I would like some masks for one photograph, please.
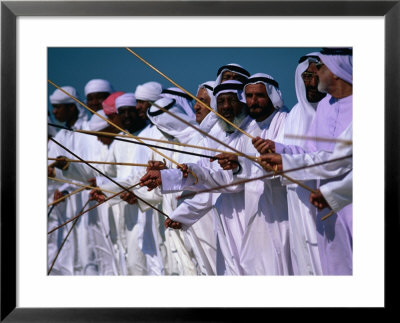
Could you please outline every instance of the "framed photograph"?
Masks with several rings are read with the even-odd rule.
[[[399,137],[397,129],[399,100],[400,14],[400,1],[165,1],[25,1],[2,1],[1,6],[1,287],[1,320],[7,322],[34,321],[68,322],[101,321],[119,322],[130,321],[235,321],[239,311],[253,315],[265,315],[266,310],[274,308],[357,308],[394,309],[390,289],[399,283],[394,272],[398,230],[398,200]],[[124,50],[125,47],[142,49],[167,48],[240,48],[255,52],[260,48],[291,49],[331,47],[352,47],[354,55],[354,127],[355,163],[354,210],[354,271],[351,277],[332,276],[328,277],[138,277],[46,276],[46,219],[41,215],[46,213],[46,188],[45,167],[47,152],[45,141],[47,120],[42,108],[48,105],[48,97],[52,90],[47,81],[51,75],[49,59],[57,48],[73,50],[79,48]],[[65,67],[71,77],[78,75],[70,58]],[[197,70],[186,66],[187,73]]]

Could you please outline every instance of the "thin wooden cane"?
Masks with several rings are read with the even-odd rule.
[[[86,189],[84,188],[80,188],[78,189],[77,189],[68,194],[65,195],[49,204],[48,205],[49,208],[51,206],[57,204],[62,201],[71,196],[84,190]]]
[[[55,231],[78,218],[84,214],[88,212],[102,204],[115,197],[127,191],[125,189],[112,195],[108,197],[104,200],[84,211],[80,213],[76,216],[72,218],[60,225],[52,229],[47,233],[50,234]],[[140,184],[140,182],[127,188],[128,190],[131,189]]]
[[[86,185],[70,181],[54,177],[48,177],[48,179],[65,183],[78,186],[83,187],[87,189],[93,189],[100,190],[107,193],[114,194],[115,194],[115,192],[101,188],[96,186],[96,187],[88,185]]]
[[[180,89],[192,98],[197,102],[215,114],[220,118],[242,133],[248,137],[252,139],[254,139],[254,137],[253,137],[242,129],[224,117],[216,111],[200,100],[175,82],[144,59],[136,53],[129,48],[126,48],[126,49],[144,63],[148,66],[166,79],[174,85]]]
[[[67,235],[66,236],[63,240],[55,256],[49,269],[47,273],[47,275],[50,275],[51,272],[60,253],[69,236],[76,224],[78,220],[78,218],[76,218],[68,231]],[[90,198],[89,197],[87,201],[79,213],[82,213],[88,204],[90,200]]]
[[[288,138],[300,139],[305,140],[309,140],[322,141],[329,142],[342,143],[346,145],[352,145],[352,140],[349,140],[337,138],[328,138],[320,137],[306,136],[290,134],[286,134],[285,137]]]
[[[329,213],[321,218],[322,221],[326,220],[328,218],[334,214],[335,214],[335,213],[332,209]]]
[[[119,162],[115,162],[97,161],[89,161],[87,160],[86,162],[94,164],[99,164],[114,165],[131,166],[144,167],[148,167],[148,164],[129,163]],[[61,160],[73,163],[83,163],[82,161],[73,159],[65,158],[56,158],[48,157],[48,160]]]

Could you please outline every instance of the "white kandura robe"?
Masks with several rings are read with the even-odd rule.
[[[169,271],[169,275],[197,275],[197,271],[192,250],[189,250],[185,244],[184,235],[180,230],[175,230],[167,227],[164,232],[165,238],[165,244],[167,247],[167,256]],[[177,207],[178,203],[176,197],[179,195],[174,193],[172,194],[162,194],[162,211],[169,216],[170,216]],[[163,150],[162,153],[169,157],[172,160],[179,163],[181,157],[180,153]],[[177,138],[165,136],[165,131],[162,139],[172,141],[178,140]],[[171,148],[179,150],[183,149],[183,147],[174,145],[167,145]],[[171,161],[167,161],[167,168],[177,167]],[[153,153],[153,160],[160,160],[161,156],[156,153]],[[185,128],[183,132],[185,132],[187,136],[190,136],[193,132],[189,129]],[[166,132],[168,129],[163,128]]]
[[[84,230],[78,230],[83,220],[79,219],[73,231],[69,237],[63,249],[66,248],[59,257],[56,262],[55,269],[58,263],[64,262],[69,264],[70,269],[64,268],[62,274],[80,275],[89,272],[92,274],[97,274],[97,268],[92,262],[93,251],[90,246],[87,240],[87,232]],[[83,134],[76,133],[64,129],[60,129],[54,138],[58,142],[75,153],[80,154],[82,147],[82,142],[84,142],[87,136]],[[66,199],[65,204],[65,212],[62,213],[62,217],[56,221],[60,224],[77,215],[86,201],[82,203],[82,194],[77,193]],[[50,141],[48,145],[48,156],[51,157],[65,156],[69,158],[75,159],[75,157],[68,153],[61,147],[54,142]],[[72,127],[74,129],[79,129],[88,130],[88,125],[86,120],[78,119]],[[56,178],[69,179],[64,177],[62,171],[56,168]],[[77,248],[78,239],[86,240],[79,250]],[[66,233],[69,228],[69,225],[62,229]],[[57,239],[61,242],[65,235]],[[73,246],[65,248],[67,244]],[[53,232],[50,236],[59,233]],[[85,158],[82,151],[81,157]],[[77,188],[71,187],[71,191]],[[82,179],[78,178],[79,182]],[[49,229],[54,228],[49,226]]]
[[[80,233],[78,237],[77,250],[85,248],[81,245],[88,244],[93,253],[94,258],[91,257],[91,266],[97,266],[97,275],[118,275],[121,271],[120,265],[117,254],[111,239],[111,229],[115,226],[113,222],[113,209],[109,203],[105,202],[81,217],[84,217],[83,225],[78,226],[77,229]],[[94,136],[85,136],[86,140],[81,142],[81,153],[84,157],[77,153],[76,154],[85,160],[104,161],[108,155],[109,147],[103,144]],[[88,179],[101,176],[99,172],[83,163],[70,163],[68,169],[62,172],[64,176],[75,180],[79,179],[87,185]],[[89,198],[90,189],[82,192],[82,201],[86,202]],[[100,164],[90,164],[95,168],[104,173],[104,165]],[[90,201],[86,209],[98,203],[95,201]]]
[[[72,239],[68,239],[65,243],[59,254],[50,274],[51,275],[73,275],[73,243]],[[72,224],[67,224],[66,226],[62,227],[53,233],[48,235],[47,246],[48,269],[50,268],[63,241],[71,225]],[[60,225],[68,220],[66,217],[66,201],[50,206],[48,209],[48,229],[50,230]],[[54,193],[57,189],[61,192],[65,190],[71,192],[76,188],[68,184],[61,183],[50,179],[49,178],[47,187],[48,193],[48,204],[52,203],[54,200]]]
[[[116,219],[116,224],[117,228],[116,237],[117,243],[126,258],[127,274],[132,275],[162,275],[164,271],[161,255],[158,244],[158,238],[156,232],[153,209],[141,202],[131,205],[117,197],[109,201],[120,209],[119,215]],[[112,162],[120,162],[141,163],[139,159],[144,152],[139,145],[121,141],[114,141],[113,145],[108,154],[107,161]],[[114,180],[125,187],[128,187],[138,182],[139,178],[145,174],[145,168],[143,167],[116,165],[107,165],[105,168],[106,173],[114,173]],[[148,192],[144,189],[140,189],[142,198],[148,202],[154,203],[154,192]],[[132,135],[147,137],[154,135],[149,133],[150,127],[134,133]],[[122,189],[112,183],[108,182],[102,185],[103,188],[119,191]],[[133,189],[136,195],[139,191],[137,187]],[[143,207],[139,207],[139,203]]]
[[[257,180],[249,182],[245,184],[245,197],[246,203],[245,216],[245,223],[246,229],[241,250],[241,261],[244,273],[247,275],[289,275],[293,274],[290,249],[289,229],[286,190],[281,184],[279,177],[269,177],[262,180]],[[254,137],[257,136],[270,139],[282,138],[284,129],[284,123],[287,113],[284,111],[275,110],[268,118],[261,122],[253,121],[246,131]],[[240,157],[239,159],[242,163],[243,171],[238,175],[238,179],[248,179],[267,174],[259,165],[244,158]],[[256,155],[257,153],[249,138],[245,143],[241,150],[250,155]]]
[[[158,190],[148,192],[146,188],[137,186],[131,189],[135,195],[143,200],[137,199],[137,203],[131,205],[121,200],[119,196],[114,198],[109,202],[115,206],[119,204],[120,212],[119,219],[116,221],[118,240],[125,255],[128,274],[137,275],[165,275],[165,269],[164,260],[165,248],[162,241],[162,235],[159,230],[160,224],[158,212],[145,203],[146,202],[156,208],[159,208],[161,196]],[[151,153],[149,149],[145,146],[117,141],[118,142],[108,157],[108,161],[125,162],[147,164]],[[139,167],[116,165],[109,165],[105,168],[116,174],[115,181],[127,188],[138,183],[140,178],[145,174],[145,167]],[[140,137],[145,137],[159,139],[161,135],[157,129],[149,123],[146,127],[136,134]],[[122,188],[109,181],[105,180],[101,184],[104,189],[119,192]],[[123,138],[129,140],[136,141],[135,139]],[[107,196],[112,194],[104,192]]]
[[[322,275],[322,270],[317,241],[316,222],[316,209],[309,201],[309,191],[295,183],[288,181],[281,181],[286,185],[287,193],[289,226],[290,230],[291,252],[294,274],[297,275]],[[306,89],[304,82],[301,75],[309,67],[309,61],[307,60],[298,65],[295,74],[295,85],[298,102],[290,111],[287,116],[285,123],[285,135],[290,135],[305,136],[315,115],[315,113],[318,103],[312,103],[307,100]],[[304,139],[284,137],[283,142],[286,144],[302,146],[305,142]],[[316,184],[313,180],[303,183],[311,188],[315,188]]]
[[[197,269],[199,275],[216,275],[216,241],[213,226],[213,212],[209,206],[208,199],[214,194],[201,194],[189,199],[178,200],[178,206],[170,216],[177,216],[179,214],[186,214],[190,215],[201,210],[204,214],[201,218],[188,228],[182,231],[185,238],[196,259]],[[214,113],[209,112],[198,127],[203,131],[212,135],[218,118]],[[193,129],[192,136],[184,143],[195,145],[202,147],[206,144],[205,136]],[[179,160],[180,163],[196,163],[201,157],[182,154]],[[185,150],[198,153],[202,150],[196,149],[185,149]],[[209,151],[203,151],[210,155],[215,155]]]

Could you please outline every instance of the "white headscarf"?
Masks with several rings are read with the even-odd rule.
[[[172,87],[167,89],[162,90],[161,97],[175,99],[178,105],[179,105],[185,110],[186,114],[190,116],[191,117],[195,115],[193,108],[192,98],[180,89],[176,87]]]
[[[132,106],[136,107],[136,98],[134,94],[129,92],[118,97],[115,101],[115,106],[117,110],[121,107],[126,106]]]
[[[301,75],[309,66],[310,62],[317,62],[315,57],[317,53],[313,52],[306,55],[309,58],[306,58],[299,63],[296,69],[295,76],[295,88],[298,102],[291,110],[287,118],[285,126],[285,133],[295,135],[305,135],[315,115],[318,102],[314,103],[309,102],[307,98],[305,85]],[[297,138],[285,138],[285,144],[288,144],[302,146],[305,142],[304,140]]]
[[[207,93],[210,98],[210,107],[216,110],[216,101],[213,92],[216,82],[214,81],[208,81],[199,85],[198,88],[197,93],[198,93],[200,89],[204,88],[207,92]]]
[[[78,110],[78,119],[85,119],[86,121],[87,117],[86,110],[79,104],[69,96],[63,92],[59,89],[56,89],[53,93],[49,98],[51,104],[75,104]],[[78,93],[74,87],[70,86],[64,86],[60,88],[69,94],[73,97],[79,100],[79,97]]]
[[[96,114],[94,114],[90,120],[88,124],[89,128],[89,130],[94,131],[99,131],[104,129],[104,128],[108,127],[109,124],[104,120],[101,118]],[[107,118],[103,110],[98,110],[100,111],[95,111],[99,114],[106,118]]]
[[[295,76],[295,87],[297,99],[300,104],[308,110],[313,110],[314,112],[319,102],[313,103],[309,102],[306,95],[306,88],[302,77],[302,73],[306,71],[312,62],[317,63],[317,52],[313,52],[308,54],[301,59],[303,61],[298,64],[296,69]]]
[[[267,93],[275,109],[279,109],[283,107],[284,106],[284,102],[283,100],[281,91],[279,89],[279,85],[277,81],[275,81],[273,77],[267,74],[261,73],[257,73],[255,74],[250,76],[246,82],[244,89],[247,85],[252,84],[254,84],[261,83],[265,85]]]
[[[239,74],[243,76],[247,79],[250,75],[250,73],[240,65],[239,64],[231,63],[220,67],[217,73],[217,78],[215,82],[215,85],[217,85],[221,84],[222,74],[226,71],[230,71]]]
[[[217,99],[220,94],[227,93],[236,93],[236,94],[238,98],[241,102],[246,104],[246,102],[243,91],[243,83],[240,82],[236,80],[229,80],[225,82],[216,86],[215,87],[213,93],[214,96],[216,101]]]
[[[154,104],[147,111],[147,115],[150,121],[160,130],[169,135],[174,137],[180,142],[184,143],[188,141],[195,131],[194,129],[188,126],[174,117],[160,110],[157,106],[164,108],[174,114],[196,126],[194,115],[190,117],[186,114],[184,109],[179,105],[178,105],[174,99],[166,98],[162,98],[154,102]]]
[[[104,92],[110,93],[114,92],[114,90],[110,82],[106,80],[102,79],[92,79],[86,84],[84,89],[85,95],[86,96],[91,93]]]
[[[135,94],[136,100],[140,100],[147,101],[147,100],[151,101],[155,101],[160,98],[160,96],[162,91],[162,87],[160,83],[154,82],[148,82],[143,84],[136,87]]]
[[[216,100],[214,95],[213,92],[215,84],[215,81],[208,81],[199,85],[198,88],[197,93],[198,93],[200,89],[204,89],[208,92],[207,93],[210,98],[210,107],[214,110],[216,110]],[[219,118],[215,113],[211,112],[204,117],[200,124],[200,129],[204,131],[209,132],[214,124],[216,123]]]
[[[328,68],[334,74],[343,80],[351,84],[352,84],[352,75],[353,67],[352,60],[353,62],[352,49],[350,48],[323,48],[320,53],[317,53],[317,55]]]

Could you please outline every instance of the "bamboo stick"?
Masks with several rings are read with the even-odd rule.
[[[346,145],[352,145],[352,140],[349,140],[337,138],[325,138],[321,137],[305,136],[300,135],[286,134],[285,137],[288,138],[300,139],[307,140],[323,141],[330,142],[335,142],[342,143]]]
[[[147,164],[128,163],[119,162],[115,162],[97,161],[86,161],[86,162],[94,164],[99,164],[116,165],[131,166],[146,167],[149,165]],[[68,162],[77,163],[83,163],[82,161],[73,159],[65,158],[58,158],[48,157],[48,160],[64,160]]]
[[[58,203],[73,195],[82,191],[86,189],[84,188],[80,188],[78,189],[77,189],[68,194],[65,195],[49,204],[48,203],[48,207],[49,207]]]
[[[329,213],[321,218],[322,221],[326,220],[328,218],[334,214],[335,214],[335,213],[332,209]]]
[[[48,179],[65,183],[82,187],[89,189],[93,189],[100,190],[107,193],[114,194],[115,194],[115,192],[104,189],[99,187],[95,187],[88,185],[81,184],[79,183],[66,180],[54,177],[48,177]]]

